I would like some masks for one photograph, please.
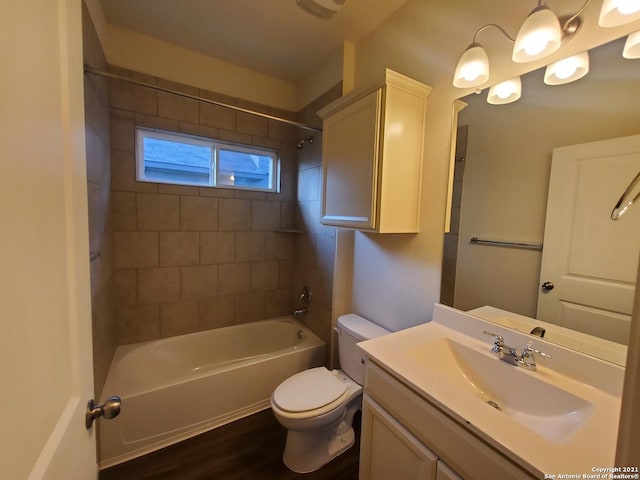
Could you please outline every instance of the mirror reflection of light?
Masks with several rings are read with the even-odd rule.
[[[637,0],[618,0],[616,8],[618,9],[618,11],[624,15],[632,14],[640,11],[640,2]]]
[[[574,74],[578,66],[577,60],[573,57],[569,57],[569,58],[562,60],[558,62],[556,67],[555,74],[558,78],[562,79],[566,79]]]

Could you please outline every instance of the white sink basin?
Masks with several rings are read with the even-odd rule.
[[[549,440],[558,443],[565,441],[590,415],[592,408],[591,403],[571,393],[546,382],[536,376],[539,372],[530,373],[520,368],[502,361],[489,353],[489,345],[485,354],[450,339],[441,338],[422,345],[407,352],[409,356],[442,380],[462,389],[475,397],[489,408],[495,408],[512,419]]]

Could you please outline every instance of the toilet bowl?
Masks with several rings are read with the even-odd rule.
[[[339,353],[342,370],[329,370],[324,367],[309,369],[292,376],[280,384],[272,394],[271,405],[274,415],[281,425],[288,429],[283,461],[290,470],[299,473],[308,473],[318,469],[351,447],[355,441],[355,434],[352,425],[354,415],[361,409],[362,397],[362,384],[364,380],[364,352],[357,347],[357,342],[390,333],[388,331],[354,314],[339,317],[337,326]]]

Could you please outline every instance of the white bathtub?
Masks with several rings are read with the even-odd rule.
[[[100,420],[99,433],[100,468],[105,468],[142,455],[268,408],[272,392],[282,381],[299,371],[324,364],[326,344],[303,325],[288,316],[273,319],[118,347],[115,353],[103,390],[101,402],[107,397],[118,394],[122,399],[122,409],[119,416],[111,420]]]

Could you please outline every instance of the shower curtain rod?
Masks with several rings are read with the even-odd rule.
[[[85,64],[84,69],[85,73],[112,79],[119,80],[167,93],[218,106],[276,121],[314,132],[322,132],[322,129],[311,126],[306,124],[259,112],[201,97],[192,95],[174,90],[143,82],[95,69]]]

